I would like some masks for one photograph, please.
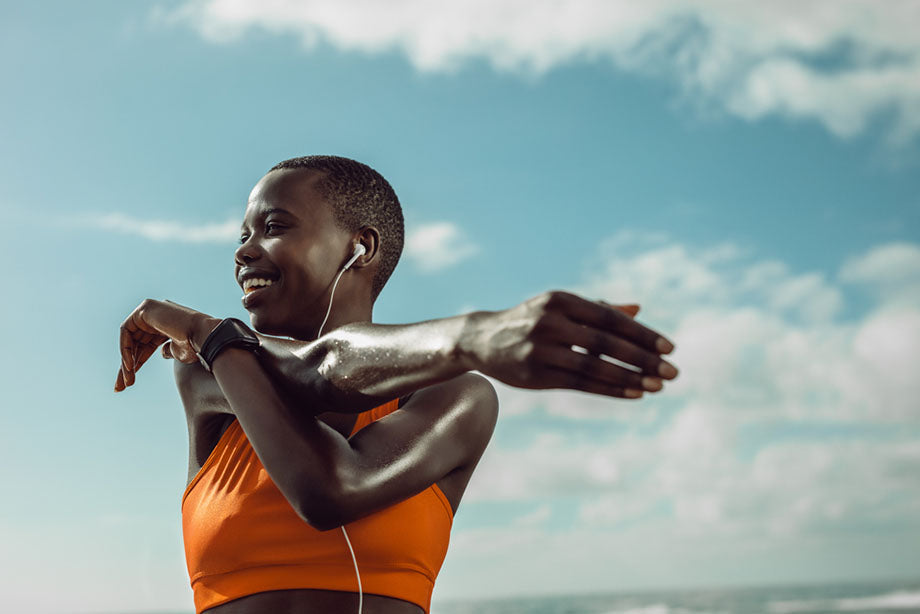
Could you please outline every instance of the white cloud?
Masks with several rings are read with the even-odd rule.
[[[600,494],[594,493],[585,496],[585,502],[579,506],[578,517],[579,526],[587,527],[595,527],[614,526],[646,517],[655,505],[662,498],[643,496],[636,492],[619,492],[611,494]]]
[[[438,222],[418,226],[408,230],[405,242],[405,255],[423,272],[435,272],[456,264],[471,257],[477,253],[479,248],[467,239],[462,231],[457,225],[450,222]]]
[[[643,307],[639,318],[657,322],[663,328],[673,328],[686,316],[688,305],[698,311],[705,308],[718,311],[728,306],[735,308],[747,305],[802,322],[815,323],[832,319],[843,306],[841,290],[818,273],[793,274],[784,263],[774,260],[751,261],[749,250],[730,243],[695,249],[676,242],[664,243],[658,238],[651,242],[628,232],[618,234],[601,244],[597,257],[603,264],[576,291],[613,302],[639,302]]]
[[[489,446],[470,485],[464,501],[543,501],[553,497],[577,502],[577,530],[613,531],[625,539],[653,523],[664,539],[789,539],[802,536],[837,535],[854,526],[920,529],[920,441],[918,434],[920,386],[913,357],[920,348],[920,303],[909,305],[901,300],[920,270],[920,251],[915,244],[896,243],[878,246],[845,262],[834,282],[815,272],[795,273],[781,261],[752,259],[746,251],[731,245],[700,249],[664,241],[632,241],[626,233],[603,244],[604,268],[574,290],[583,296],[643,304],[639,320],[671,337],[677,345],[672,357],[682,373],[660,397],[653,394],[640,401],[625,401],[563,390],[527,391],[495,383],[503,416],[498,429],[512,429],[529,421],[568,419],[563,430],[529,428],[532,438],[523,444]],[[875,303],[859,319],[841,317],[845,295],[857,284],[875,291]],[[617,425],[613,430],[593,429],[600,424]]]
[[[531,444],[520,448],[492,447],[487,451],[465,497],[466,506],[479,501],[543,501],[553,497],[576,502],[578,530],[612,531],[624,536],[633,533],[637,527],[653,525],[663,531],[660,540],[685,537],[742,540],[768,536],[779,538],[835,534],[854,526],[884,528],[889,531],[920,530],[920,440],[906,435],[893,439],[852,436],[841,438],[809,437],[801,434],[788,440],[773,439],[751,453],[740,445],[740,437],[759,428],[783,429],[782,421],[753,421],[741,416],[696,405],[684,408],[656,433],[643,435],[638,429],[619,437],[585,444],[570,436],[540,434]],[[534,522],[515,522],[515,526],[537,526],[550,516],[544,505],[524,518]]]
[[[920,389],[909,354],[920,347],[920,291],[920,248],[913,244],[896,243],[878,246],[844,264],[836,282],[817,272],[793,273],[784,263],[773,260],[755,261],[732,244],[697,250],[680,244],[630,248],[622,237],[604,247],[601,253],[607,264],[575,290],[581,294],[614,302],[636,302],[643,306],[638,319],[673,339],[678,347],[672,355],[683,375],[667,387],[670,398],[703,401],[710,406],[795,419],[916,421],[920,416],[915,400]],[[870,312],[857,321],[841,319],[844,295],[860,284],[875,300]]]
[[[77,223],[113,231],[118,233],[138,236],[155,241],[170,241],[186,243],[228,243],[238,239],[240,232],[240,220],[235,218],[219,223],[208,223],[196,225],[185,222],[168,220],[145,220],[119,213],[110,213],[89,216],[79,219]]]
[[[877,247],[860,256],[848,260],[841,269],[839,276],[841,281],[865,286],[882,297],[885,303],[890,306],[903,306],[908,307],[920,305],[920,245],[904,242],[896,242]]]
[[[520,527],[535,527],[543,525],[546,521],[550,519],[552,515],[552,507],[546,503],[535,508],[531,511],[514,519],[513,524]]]
[[[420,0],[404,0],[385,3],[281,0],[246,3],[238,0],[190,0],[174,10],[160,9],[154,15],[159,21],[191,23],[208,41],[233,41],[253,29],[298,36],[307,50],[325,42],[341,49],[369,53],[399,50],[420,71],[451,71],[469,60],[484,59],[499,70],[539,74],[555,67],[582,60],[605,59],[619,69],[675,80],[687,100],[711,105],[751,121],[770,115],[817,120],[840,138],[860,134],[877,114],[892,113],[890,138],[895,141],[911,140],[920,130],[920,6],[910,0],[887,0],[882,11],[873,0],[794,2],[740,3],[729,0],[661,0],[637,3],[595,0],[561,3],[554,0],[475,0],[462,3],[433,3]]]
[[[618,439],[615,447],[607,443],[574,445],[569,438],[557,433],[545,432],[537,436],[527,447],[508,449],[492,445],[483,456],[464,501],[527,500],[536,496],[575,495],[605,491],[622,486],[624,478],[638,469],[644,457],[641,442],[625,438]]]
[[[920,276],[920,252],[914,244],[883,244],[847,261],[833,282],[814,272],[797,273],[778,260],[753,260],[744,250],[730,245],[699,249],[663,241],[635,241],[624,233],[605,243],[601,251],[607,265],[574,290],[583,296],[643,304],[639,320],[671,337],[678,347],[671,356],[682,372],[661,397],[651,394],[641,401],[619,400],[565,390],[530,391],[495,383],[503,416],[498,428],[512,428],[530,417],[565,419],[575,431],[537,431],[529,444],[510,447],[493,444],[486,452],[466,494],[465,501],[529,500],[563,496],[579,502],[578,524],[608,529],[641,522],[665,508],[675,530],[695,535],[800,534],[820,526],[858,522],[878,525],[894,518],[902,522],[920,510],[920,447],[920,441],[910,437],[920,422],[920,387],[913,358],[920,346],[920,303],[906,304],[902,298]],[[849,437],[839,441],[820,435],[743,444],[745,433],[794,432],[802,426],[849,429]],[[858,320],[840,318],[845,292],[860,284],[874,291],[875,304]],[[602,420],[622,426],[613,437],[585,440],[584,433]],[[901,438],[861,436],[861,428],[890,428],[900,424],[906,430]]]

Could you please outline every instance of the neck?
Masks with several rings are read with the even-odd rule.
[[[310,321],[306,322],[289,336],[294,340],[308,342],[318,339],[321,323],[322,325],[321,334],[324,335],[344,325],[356,322],[371,322],[373,315],[373,304],[369,296],[360,298],[340,287],[335,294],[329,315],[324,324],[322,323],[329,305],[328,298],[323,303],[323,307],[314,312]]]
[[[342,303],[338,303],[338,300],[333,302],[331,312],[325,323],[322,327],[321,334],[325,335],[337,328],[355,322],[372,322],[372,306],[369,304],[362,304],[356,301],[353,302],[345,300],[342,296]],[[314,340],[317,336],[317,329],[312,336]]]

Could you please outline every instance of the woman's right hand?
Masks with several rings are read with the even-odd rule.
[[[678,373],[675,367],[660,356],[673,351],[673,344],[658,333],[633,320],[638,309],[637,305],[616,306],[600,301],[594,302],[564,291],[548,291],[509,309],[495,312],[483,311],[470,314],[470,323],[460,343],[460,352],[470,367],[512,386],[531,389],[564,388],[623,398],[639,398],[643,391],[652,392],[662,390],[662,379],[674,379]],[[634,370],[623,367],[601,358],[602,354],[631,366]],[[583,348],[586,352],[576,351],[572,346]]]

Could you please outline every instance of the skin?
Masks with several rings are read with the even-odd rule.
[[[465,488],[494,430],[498,406],[493,386],[474,369],[519,388],[571,388],[618,398],[637,398],[663,389],[663,379],[674,379],[678,371],[660,355],[674,350],[671,342],[634,320],[639,305],[612,305],[557,291],[544,293],[504,311],[486,311],[408,325],[373,325],[371,281],[379,263],[380,233],[370,226],[352,234],[335,226],[330,207],[316,188],[317,174],[301,170],[282,170],[268,173],[251,192],[242,227],[243,244],[235,252],[236,273],[254,267],[281,278],[247,309],[263,344],[258,355],[239,348],[227,348],[215,359],[209,374],[194,355],[220,319],[168,301],[145,300],[122,324],[120,339],[122,361],[116,378],[116,393],[134,384],[135,373],[161,344],[164,358],[175,358],[176,379],[189,425],[189,481],[194,477],[231,421],[237,419],[273,481],[303,519],[320,530],[332,529],[405,499],[437,482],[456,513]],[[207,610],[224,614],[271,612],[353,612],[356,608],[356,593],[299,589],[258,593]],[[358,413],[414,391],[404,407],[348,437]],[[365,595],[364,612],[383,614],[420,613],[418,605],[377,595]],[[325,315],[333,279],[359,241],[367,250],[338,281],[332,311],[320,337],[316,334]],[[600,358],[602,353],[636,367],[628,370]],[[284,208],[290,213],[266,213],[269,208]],[[572,344],[588,351],[572,351]]]

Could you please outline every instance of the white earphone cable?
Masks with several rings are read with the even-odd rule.
[[[321,325],[317,334],[317,337],[321,336],[322,330],[331,312],[332,303],[336,287],[339,280],[346,269],[342,268],[339,272],[337,276],[333,285],[330,297],[330,301],[323,321]]]
[[[359,597],[358,614],[362,614],[363,600],[363,593],[360,575],[354,551],[344,526],[341,527],[343,533],[354,563],[358,585]]]
[[[359,599],[358,606],[358,614],[362,614],[363,604],[363,593],[361,579],[356,557],[345,527],[341,526],[344,536],[354,564],[358,586]],[[335,290],[338,282],[345,270],[352,264],[359,254],[357,252],[350,260],[339,272],[334,282],[330,295],[330,299],[326,314],[317,334],[317,337],[321,336],[322,330],[328,320],[331,310]]]

